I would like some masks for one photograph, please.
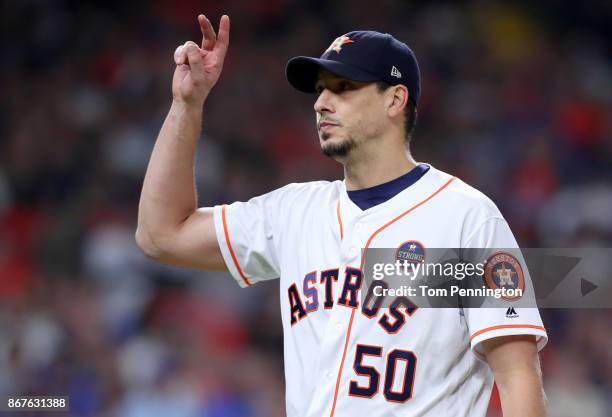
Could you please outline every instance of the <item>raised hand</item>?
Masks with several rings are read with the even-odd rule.
[[[172,86],[173,98],[187,104],[201,106],[208,95],[218,80],[222,69],[229,42],[230,20],[226,14],[220,18],[218,37],[206,15],[199,15],[198,20],[203,37],[201,46],[190,40],[176,49],[174,59],[177,66],[174,73]]]

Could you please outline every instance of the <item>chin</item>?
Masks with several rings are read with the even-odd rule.
[[[346,141],[347,139],[343,137],[335,135],[331,133],[320,133],[319,136],[321,146],[325,146],[323,145],[328,144],[334,143],[335,144],[340,144]]]
[[[337,160],[346,157],[355,146],[355,142],[351,139],[337,138],[328,137],[327,140],[325,137],[321,137],[321,152],[325,155],[333,159]]]

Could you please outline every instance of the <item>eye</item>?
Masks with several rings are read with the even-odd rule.
[[[315,90],[317,95],[320,95],[322,93],[323,89],[324,88],[320,85],[316,85],[318,86],[315,86]]]
[[[339,80],[335,87],[335,91],[338,93],[355,90],[358,88],[357,84],[349,80]]]

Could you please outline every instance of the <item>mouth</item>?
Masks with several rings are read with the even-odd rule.
[[[318,127],[319,131],[323,132],[328,130],[334,127],[337,127],[338,125],[334,123],[328,122],[320,122]]]

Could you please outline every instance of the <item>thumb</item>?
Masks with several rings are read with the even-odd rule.
[[[175,51],[174,56],[174,60],[176,65],[186,64],[186,57],[183,50],[183,45],[179,45]]]

